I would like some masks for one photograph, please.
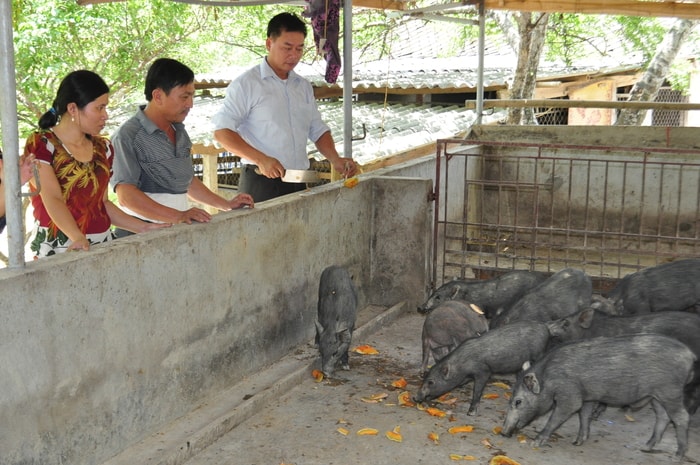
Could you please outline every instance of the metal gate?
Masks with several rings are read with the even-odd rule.
[[[595,291],[605,294],[620,277],[643,268],[675,259],[700,256],[700,239],[698,228],[700,217],[700,150],[588,146],[556,144],[493,142],[456,140],[439,140],[437,144],[433,265],[433,286],[454,278],[488,278],[505,271],[521,269],[555,272],[568,267],[580,268],[592,277]]]

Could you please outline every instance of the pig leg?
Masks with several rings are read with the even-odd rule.
[[[540,431],[535,440],[535,444],[538,448],[548,441],[552,433],[558,429],[564,422],[583,407],[583,403],[578,395],[574,395],[570,396],[562,396],[566,399],[556,399],[555,405],[549,418],[544,428]]]
[[[652,399],[651,402],[652,407],[655,413],[655,422],[652,436],[647,442],[642,450],[646,452],[651,452],[653,448],[661,439],[670,421],[670,419],[666,411],[660,403],[656,399]]]
[[[468,415],[476,415],[481,398],[486,385],[490,377],[490,373],[482,370],[481,372],[476,374],[474,377],[472,398],[468,412]]]
[[[349,363],[349,352],[347,348],[342,356],[341,355],[340,361],[341,369],[346,370],[350,370]]]
[[[573,444],[579,446],[581,445],[588,439],[590,430],[590,424],[598,404],[597,402],[584,402],[582,407],[579,412],[579,429],[577,437]]]
[[[687,451],[688,443],[688,437],[689,415],[683,406],[681,401],[670,401],[662,404],[654,398],[652,405],[657,416],[656,423],[654,429],[654,435],[650,441],[656,437],[656,442],[660,441],[670,419],[674,423],[676,431],[678,447],[674,459],[679,461],[683,459]],[[656,444],[655,442],[651,447]]]

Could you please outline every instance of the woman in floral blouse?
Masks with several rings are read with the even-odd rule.
[[[91,71],[79,70],[68,74],[61,82],[51,109],[39,119],[39,130],[27,138],[24,154],[34,154],[39,163],[40,195],[32,198],[35,218],[37,222],[36,233],[31,245],[36,257],[42,257],[69,250],[89,250],[90,245],[113,240],[111,224],[135,232],[142,232],[167,226],[145,222],[124,213],[108,199],[107,191],[111,172],[114,149],[110,141],[100,135],[108,118],[107,109],[109,97],[109,88],[100,76]],[[35,182],[30,180],[30,189],[36,190]]]

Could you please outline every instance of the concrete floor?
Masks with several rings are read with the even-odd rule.
[[[471,395],[471,384],[453,391],[454,404],[436,405],[448,414],[442,419],[415,408],[397,405],[398,394],[404,390],[414,393],[421,383],[418,374],[421,358],[420,340],[423,317],[410,308],[370,329],[357,332],[352,345],[368,344],[379,350],[377,355],[350,354],[351,371],[337,373],[337,377],[317,382],[312,378],[310,365],[297,369],[297,379],[268,396],[251,411],[246,419],[210,445],[188,458],[186,465],[236,465],[429,464],[454,463],[453,453],[468,463],[487,464],[494,455],[505,454],[521,464],[598,464],[607,463],[651,465],[671,463],[676,446],[675,428],[669,427],[656,453],[642,453],[640,448],[652,434],[653,414],[650,407],[628,414],[611,407],[591,426],[591,438],[581,447],[571,445],[578,427],[577,418],[572,418],[558,430],[551,445],[535,450],[530,442],[545,420],[541,418],[522,431],[520,437],[505,438],[492,432],[494,428],[501,425],[507,405],[506,389],[499,385],[489,385],[485,393],[497,398],[483,399],[478,416],[467,416],[468,401]],[[700,423],[697,416],[691,420],[689,459],[700,457]],[[315,350],[309,345],[294,355],[313,364]],[[472,425],[474,432],[450,434],[447,429],[457,425]],[[384,433],[400,427],[402,442],[390,441]],[[362,428],[376,428],[377,436],[361,436],[356,433]],[[394,388],[391,383],[403,377],[408,383],[405,389]],[[376,403],[366,403],[368,397],[386,393],[386,398]],[[438,444],[428,438],[429,433],[438,433]],[[511,384],[514,377],[502,377],[498,380]],[[246,397],[247,392],[244,387],[235,394]],[[283,379],[285,374],[279,373],[271,378]],[[338,432],[339,427],[347,430],[347,436]]]

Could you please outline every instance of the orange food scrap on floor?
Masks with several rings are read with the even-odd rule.
[[[438,444],[439,444],[439,437],[438,433],[432,432],[431,431],[428,435],[428,439],[432,441],[433,443]]]
[[[501,433],[502,432],[502,428],[501,426],[497,426],[492,429],[493,433],[497,435]]]
[[[472,432],[475,428],[471,425],[461,425],[459,426],[454,426],[448,429],[449,434],[455,434]]]
[[[354,348],[353,351],[359,354],[366,355],[374,355],[379,353],[378,350],[369,345],[361,345]]]
[[[386,393],[377,393],[379,394],[374,394],[368,397],[363,397],[360,399],[364,402],[369,403],[378,403],[384,400],[389,395]]]
[[[347,428],[339,427],[336,431],[341,434],[345,436],[347,436],[349,434],[349,430],[345,429]]]
[[[520,443],[527,443],[527,437],[524,435],[518,435],[517,437],[517,441]]]
[[[388,439],[395,442],[402,442],[402,436],[400,433],[400,426],[396,426],[392,431],[387,431],[385,434]]]
[[[431,407],[430,407],[426,409],[426,412],[433,416],[439,417],[441,418],[446,416],[446,412],[443,411],[439,409]]]
[[[450,454],[450,459],[454,461],[465,460],[470,460],[468,461],[476,460],[476,457],[470,455]]]
[[[489,465],[521,465],[516,461],[506,456],[502,455],[496,455],[490,460]]]
[[[409,407],[413,407],[417,405],[411,400],[411,398],[410,394],[408,391],[404,391],[398,395],[398,399],[399,405]]]
[[[402,389],[406,387],[407,386],[407,382],[403,377],[398,380],[392,382],[391,385],[394,387]]]
[[[490,385],[501,388],[506,390],[510,389],[510,386],[507,384],[503,382],[492,382],[494,383],[490,383]]]
[[[316,382],[321,382],[323,379],[323,372],[319,370],[315,369],[312,371],[312,375]]]
[[[482,397],[485,399],[496,399],[500,397],[499,394],[495,393],[488,393],[490,394],[486,394]]]
[[[378,434],[378,430],[373,428],[363,428],[357,431],[357,435],[363,436],[366,435],[376,435]]]

